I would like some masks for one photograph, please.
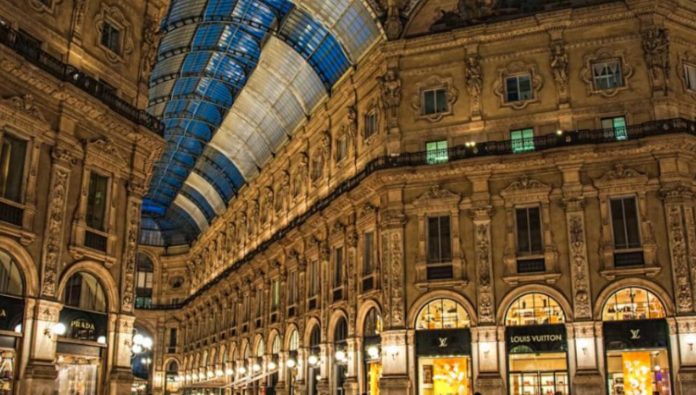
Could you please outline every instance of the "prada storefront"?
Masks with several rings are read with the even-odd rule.
[[[61,329],[55,332],[60,335],[57,346],[57,361],[58,369],[57,386],[58,394],[76,394],[87,395],[99,393],[101,378],[103,374],[103,358],[106,352],[107,319],[105,295],[101,286],[95,277],[86,273],[77,273],[69,279],[64,292],[63,301],[65,305],[60,314]]]
[[[508,359],[508,380],[511,395],[565,395],[569,393],[569,383],[567,349],[567,342],[564,313],[556,301],[544,294],[538,293],[530,293],[520,297],[513,302],[507,312],[505,320],[506,326],[505,336]]]
[[[0,250],[0,395],[9,395],[13,393],[13,384],[15,380],[19,345],[21,341],[24,306],[24,291],[23,280],[17,265],[9,255]]]
[[[605,360],[608,394],[612,395],[635,394],[667,395],[672,394],[669,342],[669,333],[663,305],[655,295],[643,288],[624,288],[613,294],[608,300],[603,310],[603,333],[606,361]]]
[[[447,299],[435,299],[424,306],[417,316],[416,329],[417,378],[419,395],[467,395],[472,394],[471,343],[470,323],[468,314],[462,305],[453,300]]]

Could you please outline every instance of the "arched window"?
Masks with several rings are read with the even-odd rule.
[[[565,323],[565,316],[563,311],[559,305],[554,299],[543,293],[530,293],[521,296],[511,303],[505,317],[505,326],[512,326],[556,324]]]
[[[272,344],[271,353],[274,355],[276,355],[280,353],[281,349],[281,345],[280,336],[278,335],[276,335]]]
[[[106,312],[106,303],[105,294],[101,285],[95,277],[88,273],[80,272],[73,275],[68,281],[64,290],[63,301],[65,305],[85,310],[89,310],[99,312]]]
[[[136,260],[137,273],[136,278],[136,308],[146,308],[151,306],[152,302],[152,294],[153,272],[154,268],[152,262],[147,255],[138,252]]]
[[[344,342],[347,338],[348,331],[347,324],[345,318],[341,317],[337,323],[334,330],[334,343],[340,343]]]
[[[321,339],[321,333],[318,325],[315,325],[310,335],[310,350],[314,351],[316,348],[316,350],[317,355],[320,347]]]
[[[651,292],[642,288],[630,287],[618,290],[610,296],[604,306],[602,317],[602,321],[642,320],[640,319],[658,319],[666,316],[664,307],[660,300]]]
[[[381,334],[383,326],[381,317],[376,308],[371,308],[366,316],[363,329],[364,334],[362,335],[365,337],[371,337],[378,336]]]
[[[178,373],[178,364],[176,361],[172,360],[167,364],[166,371],[167,375],[177,375]]]
[[[296,351],[299,349],[300,341],[299,337],[299,333],[297,330],[293,330],[292,334],[290,335],[289,346],[289,351]]]
[[[466,311],[462,305],[451,299],[440,298],[431,301],[422,308],[417,316],[416,325],[416,330],[441,329],[468,328],[470,325],[470,320]]]
[[[14,296],[23,296],[24,290],[23,279],[18,266],[13,258],[3,251],[0,251],[0,294],[4,294]]]

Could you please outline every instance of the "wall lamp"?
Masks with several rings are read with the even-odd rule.
[[[67,329],[65,325],[59,322],[54,324],[49,328],[44,329],[44,335],[45,335],[50,339],[52,339],[54,335],[55,336],[62,336],[66,333]]]

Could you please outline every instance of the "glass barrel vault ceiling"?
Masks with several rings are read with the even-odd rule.
[[[161,26],[163,36],[150,82],[149,111],[162,119],[166,127],[164,153],[155,166],[150,188],[143,202],[141,243],[153,245],[172,245],[189,243],[226,209],[227,203],[247,180],[253,178],[319,102],[326,97],[335,83],[381,36],[378,24],[361,0],[178,0],[174,0]]]

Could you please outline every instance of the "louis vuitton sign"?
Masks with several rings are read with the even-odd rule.
[[[471,355],[471,334],[469,329],[445,329],[443,330],[425,330],[416,332],[416,350],[417,354],[422,356],[431,355]]]
[[[563,352],[567,350],[566,331],[564,324],[558,325],[546,325],[524,326],[506,327],[506,344],[508,353],[528,353],[551,352]]]

